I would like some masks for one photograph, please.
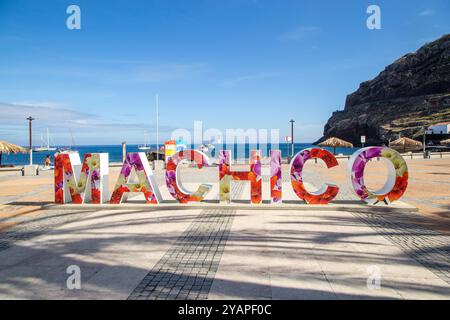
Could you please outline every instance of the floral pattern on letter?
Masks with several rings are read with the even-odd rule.
[[[251,185],[251,203],[258,204],[262,202],[262,188],[261,165],[261,158],[259,150],[252,150],[250,157],[250,171],[231,171],[230,166],[231,151],[227,150],[223,150],[219,152],[219,179],[220,201],[231,202],[231,189],[230,185],[232,180],[241,180],[250,181]]]
[[[188,191],[184,188],[179,180],[178,173],[178,166],[181,162],[190,160],[194,161],[200,170],[203,166],[209,166],[209,158],[203,153],[196,150],[182,150],[171,156],[166,166],[166,171],[165,175],[166,185],[170,194],[181,203],[196,202],[202,201],[206,195],[212,188],[212,186],[207,184],[203,184],[193,193]]]
[[[367,147],[356,152],[351,158],[348,164],[348,174],[353,188],[359,198],[370,204],[374,204],[380,201],[382,201],[388,204],[397,200],[400,199],[406,190],[408,182],[408,169],[405,161],[401,155],[395,150],[385,147]],[[367,163],[374,158],[383,158],[389,161],[394,166],[389,168],[389,173],[387,181],[384,187],[377,191],[371,191],[365,186],[364,179],[364,170]]]
[[[282,175],[281,154],[281,150],[270,150],[270,179],[271,201],[273,203],[282,203]]]
[[[118,204],[122,203],[124,193],[135,192],[133,193],[142,192],[144,195],[147,203],[156,204],[160,202],[159,190],[158,190],[156,185],[152,181],[152,172],[148,163],[145,153],[140,152],[138,153],[128,153],[124,162],[120,173],[110,200],[110,204]],[[136,183],[128,183],[131,172],[134,167],[138,182]]]
[[[78,179],[75,177],[73,165],[70,157],[78,157],[74,159],[76,163],[79,163],[79,154],[59,154],[55,155],[55,167],[54,171],[55,185],[55,203],[65,204],[65,183],[67,183],[71,198],[73,203],[82,204],[85,202],[85,196],[86,186],[89,176],[91,180],[91,203],[98,204],[102,204],[102,194],[100,162],[100,154],[91,154],[87,153],[84,157],[83,163],[81,169],[81,173]]]
[[[328,168],[331,168],[338,165],[338,163],[334,155],[325,149],[317,148],[311,148],[303,150],[295,155],[291,162],[290,168],[291,182],[294,191],[299,198],[309,204],[327,204],[335,198],[338,193],[339,189],[337,186],[326,183],[318,192],[310,193],[304,187],[302,175],[303,168],[306,161],[317,158],[324,161]],[[325,186],[327,188],[324,190],[323,190]]]

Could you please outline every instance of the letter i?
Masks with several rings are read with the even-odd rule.
[[[281,154],[281,150],[270,150],[270,185],[271,199],[271,203],[282,203],[282,177]]]

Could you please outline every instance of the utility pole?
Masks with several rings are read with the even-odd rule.
[[[291,158],[295,157],[294,156],[294,125],[295,121],[292,119],[290,120],[291,126]]]
[[[427,129],[425,125],[423,128],[424,128],[423,139],[423,156],[425,160],[426,157],[426,133]]]
[[[32,149],[32,121],[35,120],[33,117],[29,116],[27,119],[29,122],[29,145],[30,161],[30,165],[32,165],[32,154],[33,150]]]

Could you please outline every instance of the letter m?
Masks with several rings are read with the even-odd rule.
[[[108,175],[109,171],[108,164],[108,153],[102,153],[85,154],[84,159],[81,165],[79,153],[63,153],[55,155],[55,168],[54,172],[55,194],[55,203],[63,204],[71,202],[81,204],[90,201],[95,204],[100,204],[108,201]],[[91,188],[86,188],[88,181],[90,181]]]

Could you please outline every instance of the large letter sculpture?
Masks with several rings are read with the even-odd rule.
[[[281,154],[281,150],[270,150],[270,185],[271,199],[271,203],[282,203],[282,175]]]
[[[202,201],[208,192],[212,189],[212,185],[206,184],[200,185],[196,192],[190,192],[183,186],[179,176],[178,165],[183,162],[186,162],[190,160],[195,162],[198,168],[200,169],[204,166],[209,166],[209,159],[204,153],[194,150],[182,150],[171,156],[166,166],[166,173],[165,175],[166,185],[170,194],[181,203],[196,202]]]
[[[219,152],[219,179],[220,201],[231,202],[231,180],[237,180],[250,181],[251,185],[251,203],[258,204],[262,202],[262,183],[261,170],[260,151],[252,150],[250,158],[250,171],[231,171],[230,167],[231,157],[231,150],[224,150]]]
[[[137,153],[128,153],[124,162],[110,201],[111,204],[119,204],[123,201],[125,193],[129,193],[131,192],[136,193],[140,192],[144,194],[146,202],[154,204],[160,203],[162,200],[158,187],[153,178],[153,174],[145,154],[146,153],[141,152]],[[139,181],[133,183],[129,183],[129,179],[133,168]]]
[[[99,153],[85,154],[82,165],[80,161],[80,157],[78,153],[63,153],[55,155],[55,167],[54,171],[55,187],[55,203],[64,204],[72,201],[73,203],[82,204],[89,200],[95,204],[100,204],[108,200],[107,180],[108,174],[108,153]],[[86,188],[89,177],[91,182],[91,188]]]
[[[370,204],[374,204],[380,201],[382,201],[388,204],[399,199],[403,195],[406,190],[408,181],[408,169],[406,163],[401,155],[394,150],[384,147],[368,147],[359,150],[353,154],[349,162],[348,161],[347,173],[348,179],[357,195],[364,201]],[[367,162],[371,159],[380,157],[393,164],[388,166],[388,177],[386,183],[380,190],[374,191],[368,190],[364,183],[364,170]]]
[[[317,191],[311,193],[306,190],[303,183],[303,176],[302,178],[303,167],[306,161],[310,159],[320,159],[324,161],[328,168],[336,167],[338,163],[334,155],[326,150],[319,148],[309,148],[297,153],[291,162],[290,169],[292,187],[297,196],[308,204],[327,204],[336,197],[339,189],[336,185],[326,183]]]

